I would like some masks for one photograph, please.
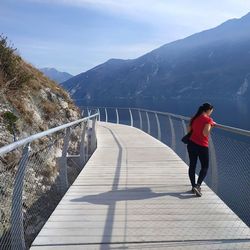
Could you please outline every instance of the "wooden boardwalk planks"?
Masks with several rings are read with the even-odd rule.
[[[74,183],[63,198],[33,243],[31,250],[44,249],[157,249],[250,249],[250,229],[204,184],[202,188],[204,195],[199,199],[191,193],[186,164],[168,147],[152,137],[137,129],[127,126],[99,122],[97,129],[98,148]]]

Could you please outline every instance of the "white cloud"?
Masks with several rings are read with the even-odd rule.
[[[82,8],[89,9],[104,13],[112,16],[125,18],[135,22],[135,27],[139,27],[136,22],[141,22],[146,24],[146,28],[144,32],[149,35],[141,38],[142,43],[138,43],[129,37],[121,37],[122,44],[112,40],[112,35],[108,36],[110,43],[104,43],[99,37],[94,40],[76,39],[69,42],[55,41],[49,42],[48,39],[42,42],[41,40],[24,42],[16,47],[21,49],[30,61],[34,61],[37,65],[46,66],[46,62],[50,61],[52,65],[57,65],[62,70],[71,69],[74,74],[84,71],[111,58],[132,59],[142,55],[168,42],[179,39],[197,32],[214,27],[231,18],[238,18],[247,13],[250,9],[250,1],[240,0],[212,0],[208,1],[202,0],[25,0],[30,2],[49,5],[56,4],[59,6],[72,6],[78,8]],[[83,46],[76,40],[80,40]],[[98,26],[95,32],[98,33]],[[57,11],[61,11],[59,7]],[[150,29],[146,29],[149,25]],[[71,65],[79,65],[79,67]],[[61,53],[65,51],[68,53]]]
[[[211,27],[219,24],[227,19],[244,15],[249,10],[250,12],[250,1],[240,0],[212,0],[208,1],[192,0],[149,0],[30,0],[28,1],[53,4],[64,5],[68,5],[78,7],[88,8],[111,14],[149,23],[157,26],[161,26],[173,24],[181,24],[185,23],[185,26],[198,27],[207,25]]]

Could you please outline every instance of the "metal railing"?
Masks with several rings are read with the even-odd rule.
[[[1,221],[0,228],[0,249],[24,249],[28,248],[68,188],[73,182],[96,147],[97,142],[96,137],[95,125],[99,114],[97,113],[86,117],[31,136],[0,148],[0,217]]]
[[[250,225],[250,167],[250,131],[244,130],[223,125],[218,124],[212,130],[210,137],[210,167],[205,182],[249,227]],[[167,145],[175,151],[183,160],[188,166],[189,160],[186,145],[181,142],[181,139],[186,132],[187,125],[191,118],[166,112],[160,112],[143,109],[107,107],[95,107],[99,114],[99,119],[102,121],[129,125],[136,127],[153,136]],[[89,111],[94,108],[84,108]],[[197,173],[200,167],[198,164]]]

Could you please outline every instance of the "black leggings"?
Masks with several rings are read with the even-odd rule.
[[[209,164],[209,154],[208,147],[201,146],[194,143],[195,142],[190,141],[187,146],[188,151],[189,155],[190,162],[189,167],[189,176],[191,183],[192,187],[194,187],[196,185],[195,180],[195,172],[198,156],[201,163],[201,168],[198,179],[197,184],[200,185],[206,176]]]

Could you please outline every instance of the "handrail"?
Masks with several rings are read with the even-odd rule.
[[[8,145],[4,146],[0,148],[0,156],[13,150],[17,148],[33,141],[49,135],[56,132],[72,126],[88,120],[97,116],[98,116],[98,113],[95,114],[81,119],[80,119],[76,121],[65,124],[48,130],[35,134],[23,139],[19,140]]]
[[[6,176],[1,175],[1,182],[4,178],[8,179],[7,185],[1,187],[1,198],[4,193],[7,206],[1,204],[0,208],[1,212],[6,210],[6,220],[3,225],[3,231],[1,227],[0,244],[9,249],[26,249],[27,244],[33,239],[29,233],[25,231],[24,225],[29,219],[24,218],[24,214],[23,210],[24,202],[23,196],[24,188],[29,188],[29,192],[25,190],[30,195],[29,200],[30,204],[27,205],[26,213],[32,213],[28,210],[43,196],[46,191],[39,188],[39,193],[35,191],[31,190],[31,185],[41,184],[45,189],[45,186],[49,187],[56,186],[56,197],[62,197],[77,175],[96,148],[97,144],[95,126],[99,113],[82,118],[30,136],[0,148],[0,156],[10,152],[22,146],[22,155],[17,154],[11,159],[6,158],[3,164],[3,170],[6,171]],[[41,138],[63,130],[64,134],[60,139],[60,143],[58,143],[58,138],[53,138],[54,142],[48,141],[48,145],[40,151],[35,146],[32,150],[30,143]],[[38,171],[45,171],[46,181],[42,178],[37,181],[34,173],[41,173]],[[10,165],[13,169],[14,174],[9,175],[10,171],[7,169]],[[53,178],[49,179],[47,175],[54,171]],[[68,163],[74,158],[75,167]],[[87,121],[92,120],[91,129]],[[40,222],[44,221],[41,215]],[[50,209],[54,208],[52,203]],[[88,135],[85,141],[85,134]],[[70,165],[70,171],[67,170]],[[77,125],[81,125],[80,129]],[[25,171],[29,169],[31,172]],[[70,144],[71,140],[74,143]],[[45,153],[43,151],[46,147]]]
[[[224,125],[217,123],[216,123],[215,127],[222,130],[232,132],[237,134],[246,136],[250,137],[250,131],[234,127]],[[167,115],[175,118],[184,120],[185,121],[190,121],[191,118],[189,117],[184,116],[180,115],[172,114],[174,113],[164,112],[151,110],[138,108],[130,108],[132,110],[139,111],[141,111],[151,113],[156,113],[162,115]],[[98,108],[115,109],[115,108],[123,110],[128,110],[129,108],[117,107],[98,107]],[[97,107],[88,107],[91,108],[95,108]]]
[[[215,127],[223,130],[236,133],[242,135],[246,136],[250,136],[250,131],[242,129],[229,126],[224,125],[217,123],[216,123]],[[145,112],[153,113],[157,112],[156,113],[164,115],[171,115],[173,117],[187,121],[190,121],[191,118],[190,117],[186,117],[181,115],[178,115],[166,112],[155,111],[143,109],[138,109]],[[131,110],[139,110],[134,108]]]
[[[236,133],[242,135],[250,137],[250,131],[248,130],[241,129],[237,128],[224,125],[218,124],[217,123],[215,127],[223,130]]]
[[[206,181],[210,188],[221,198],[226,201],[227,205],[234,210],[239,217],[250,227],[250,218],[249,214],[250,204],[249,197],[250,193],[247,185],[249,177],[248,172],[249,166],[250,140],[250,131],[220,124],[216,124],[213,132],[210,136],[210,164],[208,176]],[[184,116],[171,113],[145,109],[136,108],[110,107],[98,107],[103,111],[104,108],[107,116],[107,110],[111,111],[115,110],[119,113],[120,110],[124,117],[119,120],[125,124],[134,126],[153,136],[168,146],[189,166],[189,159],[186,145],[181,142],[181,138],[186,134],[188,125],[191,118]],[[240,199],[244,199],[244,204],[240,204],[236,197],[240,197]],[[112,114],[109,122],[115,122],[115,118]],[[230,189],[230,200],[228,193]],[[227,186],[223,184],[227,182]],[[220,133],[225,131],[227,133]]]

